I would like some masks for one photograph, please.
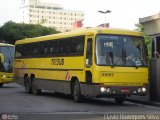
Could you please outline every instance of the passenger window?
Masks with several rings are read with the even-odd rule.
[[[48,51],[50,55],[56,55],[57,53],[58,46],[57,48],[58,44],[58,41],[51,41],[50,40],[49,45]]]
[[[83,36],[81,37],[77,37],[71,38],[70,47],[70,53],[76,55],[83,55],[84,49],[84,37]]]

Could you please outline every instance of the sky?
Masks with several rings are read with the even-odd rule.
[[[135,29],[135,24],[139,22],[139,18],[141,18],[152,15],[160,13],[160,0],[43,0],[41,1],[56,3],[60,4],[64,9],[85,11],[84,12],[84,20],[83,22],[85,27],[94,27],[99,25],[105,22],[105,21],[110,23],[110,27],[115,28],[134,29]],[[18,17],[19,17],[18,13],[21,2],[21,0],[1,0],[0,5],[0,26],[1,26],[6,22],[10,20],[17,22],[18,22]],[[104,14],[98,12],[99,10],[103,11],[110,10],[113,12],[106,14],[106,20]]]

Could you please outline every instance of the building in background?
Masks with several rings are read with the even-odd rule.
[[[83,22],[82,24],[83,20],[78,20],[80,21],[75,21],[73,24],[73,28],[81,28],[83,26]]]
[[[42,24],[43,26],[52,27],[59,31],[63,32],[72,30],[73,28],[73,23],[80,20],[84,19],[84,12],[82,11],[68,10],[62,9],[64,8],[59,5],[61,4],[47,3],[42,2],[39,0],[21,0],[22,2],[22,6],[20,7],[21,15],[20,21],[24,23],[38,24]]]
[[[152,38],[152,46],[151,53],[152,57],[158,57],[153,53],[157,51],[160,53],[160,11],[159,13],[151,16],[144,17],[139,19],[140,25],[141,23],[144,27],[144,31],[145,29],[146,34]]]

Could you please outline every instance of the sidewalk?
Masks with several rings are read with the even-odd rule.
[[[158,103],[159,102],[154,102],[150,101],[149,96],[149,94],[145,95],[147,96],[131,96],[126,98],[126,100],[132,102],[139,103],[147,105],[151,105],[160,107],[160,102]]]

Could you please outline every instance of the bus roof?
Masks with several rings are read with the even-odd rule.
[[[14,47],[14,45],[6,43],[0,43],[0,46],[10,46]]]
[[[27,38],[20,40],[16,41],[16,44],[21,44],[35,42],[47,40],[57,39],[70,37],[84,35],[102,34],[114,34],[125,35],[138,36],[142,36],[143,34],[141,32],[129,30],[123,29],[106,28],[104,28],[98,27],[96,28],[83,28],[76,30],[68,32],[61,33],[55,34],[44,36],[37,37],[31,38]]]

